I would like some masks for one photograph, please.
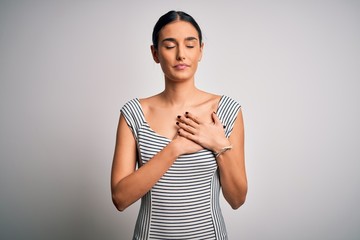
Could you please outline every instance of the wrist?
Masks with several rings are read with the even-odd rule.
[[[217,143],[216,146],[217,147],[215,147],[211,150],[215,153],[217,153],[221,151],[224,147],[228,147],[228,146],[232,145],[230,141],[226,138],[222,141]]]
[[[217,158],[221,155],[227,151],[231,150],[233,148],[232,145],[227,145],[229,146],[226,146],[220,149],[218,152],[214,152],[215,156],[215,158]]]
[[[178,145],[177,143],[176,145],[176,141],[175,139],[173,140],[169,143],[167,147],[168,147],[170,151],[172,156],[176,158],[180,156],[182,153],[181,154],[181,149]]]

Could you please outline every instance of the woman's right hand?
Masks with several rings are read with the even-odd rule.
[[[194,153],[195,152],[202,150],[203,148],[202,146],[198,144],[193,141],[181,136],[178,134],[176,134],[171,143],[173,143],[176,148],[178,152],[178,155]]]

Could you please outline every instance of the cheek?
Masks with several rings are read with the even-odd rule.
[[[163,71],[164,72],[168,72],[170,69],[171,64],[169,60],[169,58],[165,57],[167,56],[162,55],[160,56],[159,57],[159,61],[161,68]]]
[[[201,60],[202,55],[201,51],[198,50],[194,52],[189,53],[191,54],[191,56],[192,60],[197,62]]]
[[[171,58],[170,54],[168,53],[160,53],[159,55],[159,59],[161,63],[165,63],[165,64],[169,62]]]
[[[202,55],[201,54],[197,54],[193,59],[193,63],[194,63],[198,64],[196,63],[200,62]]]

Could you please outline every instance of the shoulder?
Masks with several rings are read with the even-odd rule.
[[[139,98],[139,101],[142,103],[151,103],[155,101],[158,101],[159,97],[159,94],[155,95],[142,98]]]
[[[237,107],[235,108],[240,108],[241,106],[241,104],[234,98],[227,95],[222,95],[220,100],[219,105],[225,105],[229,107],[230,106]]]
[[[216,109],[217,106],[222,97],[222,95],[220,95],[212,93],[201,91],[199,95],[198,104],[198,106],[210,106],[211,109]]]
[[[132,98],[134,99],[127,100],[123,106],[122,105],[121,111],[131,110],[132,109],[136,109],[139,104],[137,103],[139,103],[139,99],[137,98]]]
[[[144,113],[147,113],[151,108],[155,106],[159,106],[161,105],[161,101],[159,97],[159,94],[151,96],[148,97],[142,98],[137,99],[137,100],[141,107]]]
[[[219,103],[218,107],[218,111],[217,113],[225,119],[228,119],[228,121],[232,121],[236,119],[238,115],[241,111],[241,106],[239,102],[233,98],[226,95],[223,95],[220,100]]]
[[[123,117],[127,124],[133,132],[135,137],[136,137],[137,128],[138,130],[142,125],[144,121],[143,113],[140,105],[139,102],[138,98],[133,98],[135,99],[128,100],[123,106],[120,110],[121,114],[120,118]]]

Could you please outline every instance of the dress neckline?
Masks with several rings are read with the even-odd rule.
[[[140,110],[141,116],[143,122],[151,132],[157,136],[170,142],[173,140],[169,138],[161,134],[160,134],[153,129],[152,128],[149,124],[146,118],[141,104],[139,98],[135,98],[136,102],[137,103]],[[225,95],[221,95],[219,101],[218,100],[216,112],[217,114],[220,107],[220,106]]]

